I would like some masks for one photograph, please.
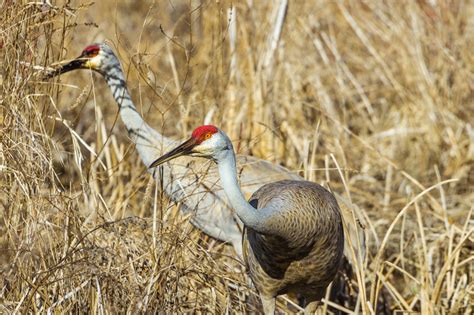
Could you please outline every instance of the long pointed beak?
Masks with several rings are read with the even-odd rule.
[[[197,141],[193,138],[190,138],[179,146],[160,157],[150,164],[149,168],[153,168],[158,166],[168,161],[176,158],[183,155],[188,155],[192,153],[193,153],[193,148],[197,145]]]
[[[61,66],[55,70],[49,73],[45,76],[45,79],[48,79],[76,69],[86,68],[86,65],[87,59],[86,59],[82,57],[79,57]]]

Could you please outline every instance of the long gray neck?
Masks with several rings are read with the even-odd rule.
[[[218,168],[223,189],[231,205],[244,224],[246,226],[258,232],[265,233],[265,219],[263,211],[258,211],[247,202],[239,186],[237,178],[237,173],[235,155],[233,149],[226,151],[221,158],[217,159]]]
[[[121,118],[126,127],[127,130],[132,141],[136,146],[136,148],[144,164],[148,166],[157,156],[157,149],[163,150],[163,147],[167,147],[174,142],[173,141],[165,137],[160,133],[153,129],[145,122],[143,118],[138,112],[134,104],[126,87],[125,79],[119,63],[118,62],[102,73],[111,90],[112,94],[118,105]],[[162,148],[156,148],[157,144],[162,145]]]

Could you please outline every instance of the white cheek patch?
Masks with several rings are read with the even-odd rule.
[[[209,154],[211,151],[209,147],[205,145],[200,145],[198,149],[199,152],[203,154]]]
[[[196,146],[193,150],[195,152],[200,155],[207,156],[211,155],[212,153],[212,146],[208,146],[210,145],[207,143],[203,143],[201,144]]]
[[[221,149],[223,145],[222,140],[215,136],[203,141],[201,144],[197,145],[194,149],[195,152],[204,156],[210,157],[219,152]]]
[[[87,62],[87,66],[93,69],[95,69],[99,68],[101,63],[100,62],[99,58],[97,58],[99,55],[91,59]]]

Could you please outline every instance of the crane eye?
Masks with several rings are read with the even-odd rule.
[[[92,58],[98,55],[99,51],[100,51],[100,47],[97,45],[90,45],[83,50],[82,55],[84,57]]]
[[[206,133],[204,137],[205,140],[209,139],[210,137],[211,139],[211,133]]]
[[[96,50],[91,50],[93,51],[86,51],[86,55],[89,57],[94,57],[99,54],[97,53],[100,51]]]

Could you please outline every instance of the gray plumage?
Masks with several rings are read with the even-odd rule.
[[[213,160],[218,166],[221,183],[229,202],[245,226],[243,241],[244,259],[249,275],[260,294],[265,314],[274,314],[276,296],[288,293],[293,293],[299,296],[306,311],[314,311],[323,296],[328,285],[334,278],[342,261],[344,248],[344,233],[340,209],[334,196],[322,186],[312,182],[300,180],[284,180],[266,184],[256,191],[248,203],[239,187],[235,155],[232,144],[227,136],[218,128],[209,125],[196,128],[190,139],[154,161],[150,167],[155,167],[183,155],[199,156]]]
[[[333,195],[320,185],[306,181],[297,181],[285,180],[265,185],[255,192],[248,202],[257,209],[272,207],[278,214],[267,221],[269,231],[265,234],[259,233],[250,228],[245,228],[243,242],[244,257],[249,275],[261,296],[266,313],[272,313],[274,306],[273,298],[280,294],[294,293],[298,295],[304,307],[308,307],[308,311],[314,311],[316,304],[324,295],[328,284],[334,279],[342,259],[344,244],[343,228],[340,211],[336,200]]]

